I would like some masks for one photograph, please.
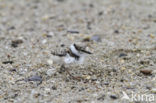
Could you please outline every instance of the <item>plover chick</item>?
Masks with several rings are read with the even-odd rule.
[[[64,59],[64,62],[67,64],[77,62],[81,64],[83,63],[86,56],[86,54],[93,54],[91,52],[84,50],[86,49],[75,44],[71,44],[69,50],[68,50],[66,55]]]

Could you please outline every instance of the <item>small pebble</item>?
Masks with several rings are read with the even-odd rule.
[[[28,69],[26,68],[21,68],[18,70],[20,75],[23,75],[27,73]]]
[[[69,33],[75,34],[79,34],[79,31],[71,30],[66,31]]]
[[[73,86],[70,88],[73,89],[77,87]]]
[[[45,88],[45,90],[47,93],[50,92],[51,89],[49,88]]]
[[[47,40],[45,38],[43,41],[42,39],[42,44],[46,44],[47,42]]]
[[[47,21],[48,20],[50,16],[49,15],[45,15],[41,18],[43,21]]]
[[[5,61],[1,63],[5,64],[13,64],[15,62],[11,61]]]
[[[53,68],[46,71],[48,72],[46,73],[48,76],[52,76],[56,71],[56,70],[57,69]]]
[[[127,69],[125,67],[121,67],[122,72],[123,71]]]
[[[89,80],[90,78],[91,80],[91,76],[89,75],[83,75],[82,77],[85,79]]]
[[[91,37],[91,40],[98,42],[101,42],[101,37],[99,35],[95,35]]]
[[[7,29],[9,30],[14,30],[15,28],[16,27],[12,26]]]
[[[109,82],[104,82],[104,85],[109,85]]]
[[[109,98],[113,99],[117,99],[119,98],[115,95],[113,94],[109,96],[111,97]]]
[[[93,8],[95,6],[93,4],[89,4],[89,7]]]
[[[119,30],[114,30],[114,33],[118,34],[119,32]]]
[[[52,32],[50,32],[45,36],[50,37],[54,36],[54,33]]]
[[[15,67],[14,69],[10,69],[11,72],[16,72],[16,71]]]
[[[23,43],[23,40],[19,39],[15,40],[14,39],[11,43],[11,46],[15,48],[18,47],[19,44]]]
[[[128,55],[124,53],[120,53],[119,57],[123,57]]]
[[[152,86],[148,85],[147,84],[146,89],[147,89],[151,90]]]
[[[25,80],[28,81],[38,81],[42,82],[42,77],[41,76],[33,75],[35,76],[30,77],[27,79]]]
[[[66,45],[64,44],[59,45],[62,47],[63,47]]]
[[[82,88],[79,89],[79,92],[84,91],[86,89],[82,87]]]
[[[150,64],[150,61],[147,61],[143,60],[139,62],[141,63],[139,64],[146,65]]]
[[[145,75],[151,75],[152,74],[152,70],[144,69],[139,71],[141,72],[139,73],[143,73]]]
[[[52,86],[53,91],[54,90],[57,90],[57,87],[56,86]]]
[[[103,11],[101,11],[97,14],[100,16],[104,15],[103,14]]]
[[[149,37],[153,39],[155,38],[155,35],[151,34],[149,34]]]
[[[125,61],[126,60],[122,59],[121,58],[120,63],[124,64],[122,63],[125,63]]]
[[[101,96],[97,98],[97,100],[102,101],[104,100],[105,96],[105,94],[101,95]]]
[[[53,64],[53,60],[49,59],[48,58],[47,62],[50,66],[51,65]]]

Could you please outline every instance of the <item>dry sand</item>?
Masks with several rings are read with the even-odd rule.
[[[138,102],[142,103],[146,102],[151,103],[156,103],[156,24],[156,0],[0,0],[0,103],[13,103],[11,102],[19,103],[121,103]],[[80,43],[87,46],[87,49],[93,53],[86,58],[83,64],[74,63],[62,65],[61,58],[50,53],[53,51],[60,52],[70,46],[73,43]],[[131,99],[133,94],[132,93],[140,95],[146,94],[149,95],[154,96],[154,100],[150,101],[150,99],[144,97],[142,101],[137,98],[133,101],[122,99],[123,93],[124,91]],[[76,31],[76,33],[71,33],[68,31]]]

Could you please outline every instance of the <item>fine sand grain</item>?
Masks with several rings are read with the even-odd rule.
[[[142,103],[146,102],[151,103],[156,103],[156,0],[0,0],[0,103],[79,103],[130,103],[137,102]],[[78,44],[81,46],[85,46],[87,50],[92,53],[87,56],[82,64],[76,62],[69,64],[65,64],[62,57],[58,54],[63,53],[74,43]],[[125,93],[131,100],[122,99],[122,98]],[[140,98],[138,98],[144,94],[144,98]],[[132,96],[134,95],[138,95],[134,98]]]

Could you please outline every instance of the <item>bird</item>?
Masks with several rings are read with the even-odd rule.
[[[81,64],[82,64],[85,58],[86,54],[93,54],[90,52],[85,50],[85,48],[77,45],[74,43],[75,44],[71,44],[69,49],[68,50],[65,59],[64,57],[64,62],[67,64],[75,62],[77,62]]]
[[[66,49],[60,53],[52,52],[52,54],[56,56],[63,57],[64,59],[63,60],[65,64],[76,63],[83,64],[84,61],[86,56],[88,55],[86,54],[93,54],[89,51],[85,50],[85,47],[80,46],[74,43],[72,44]]]

